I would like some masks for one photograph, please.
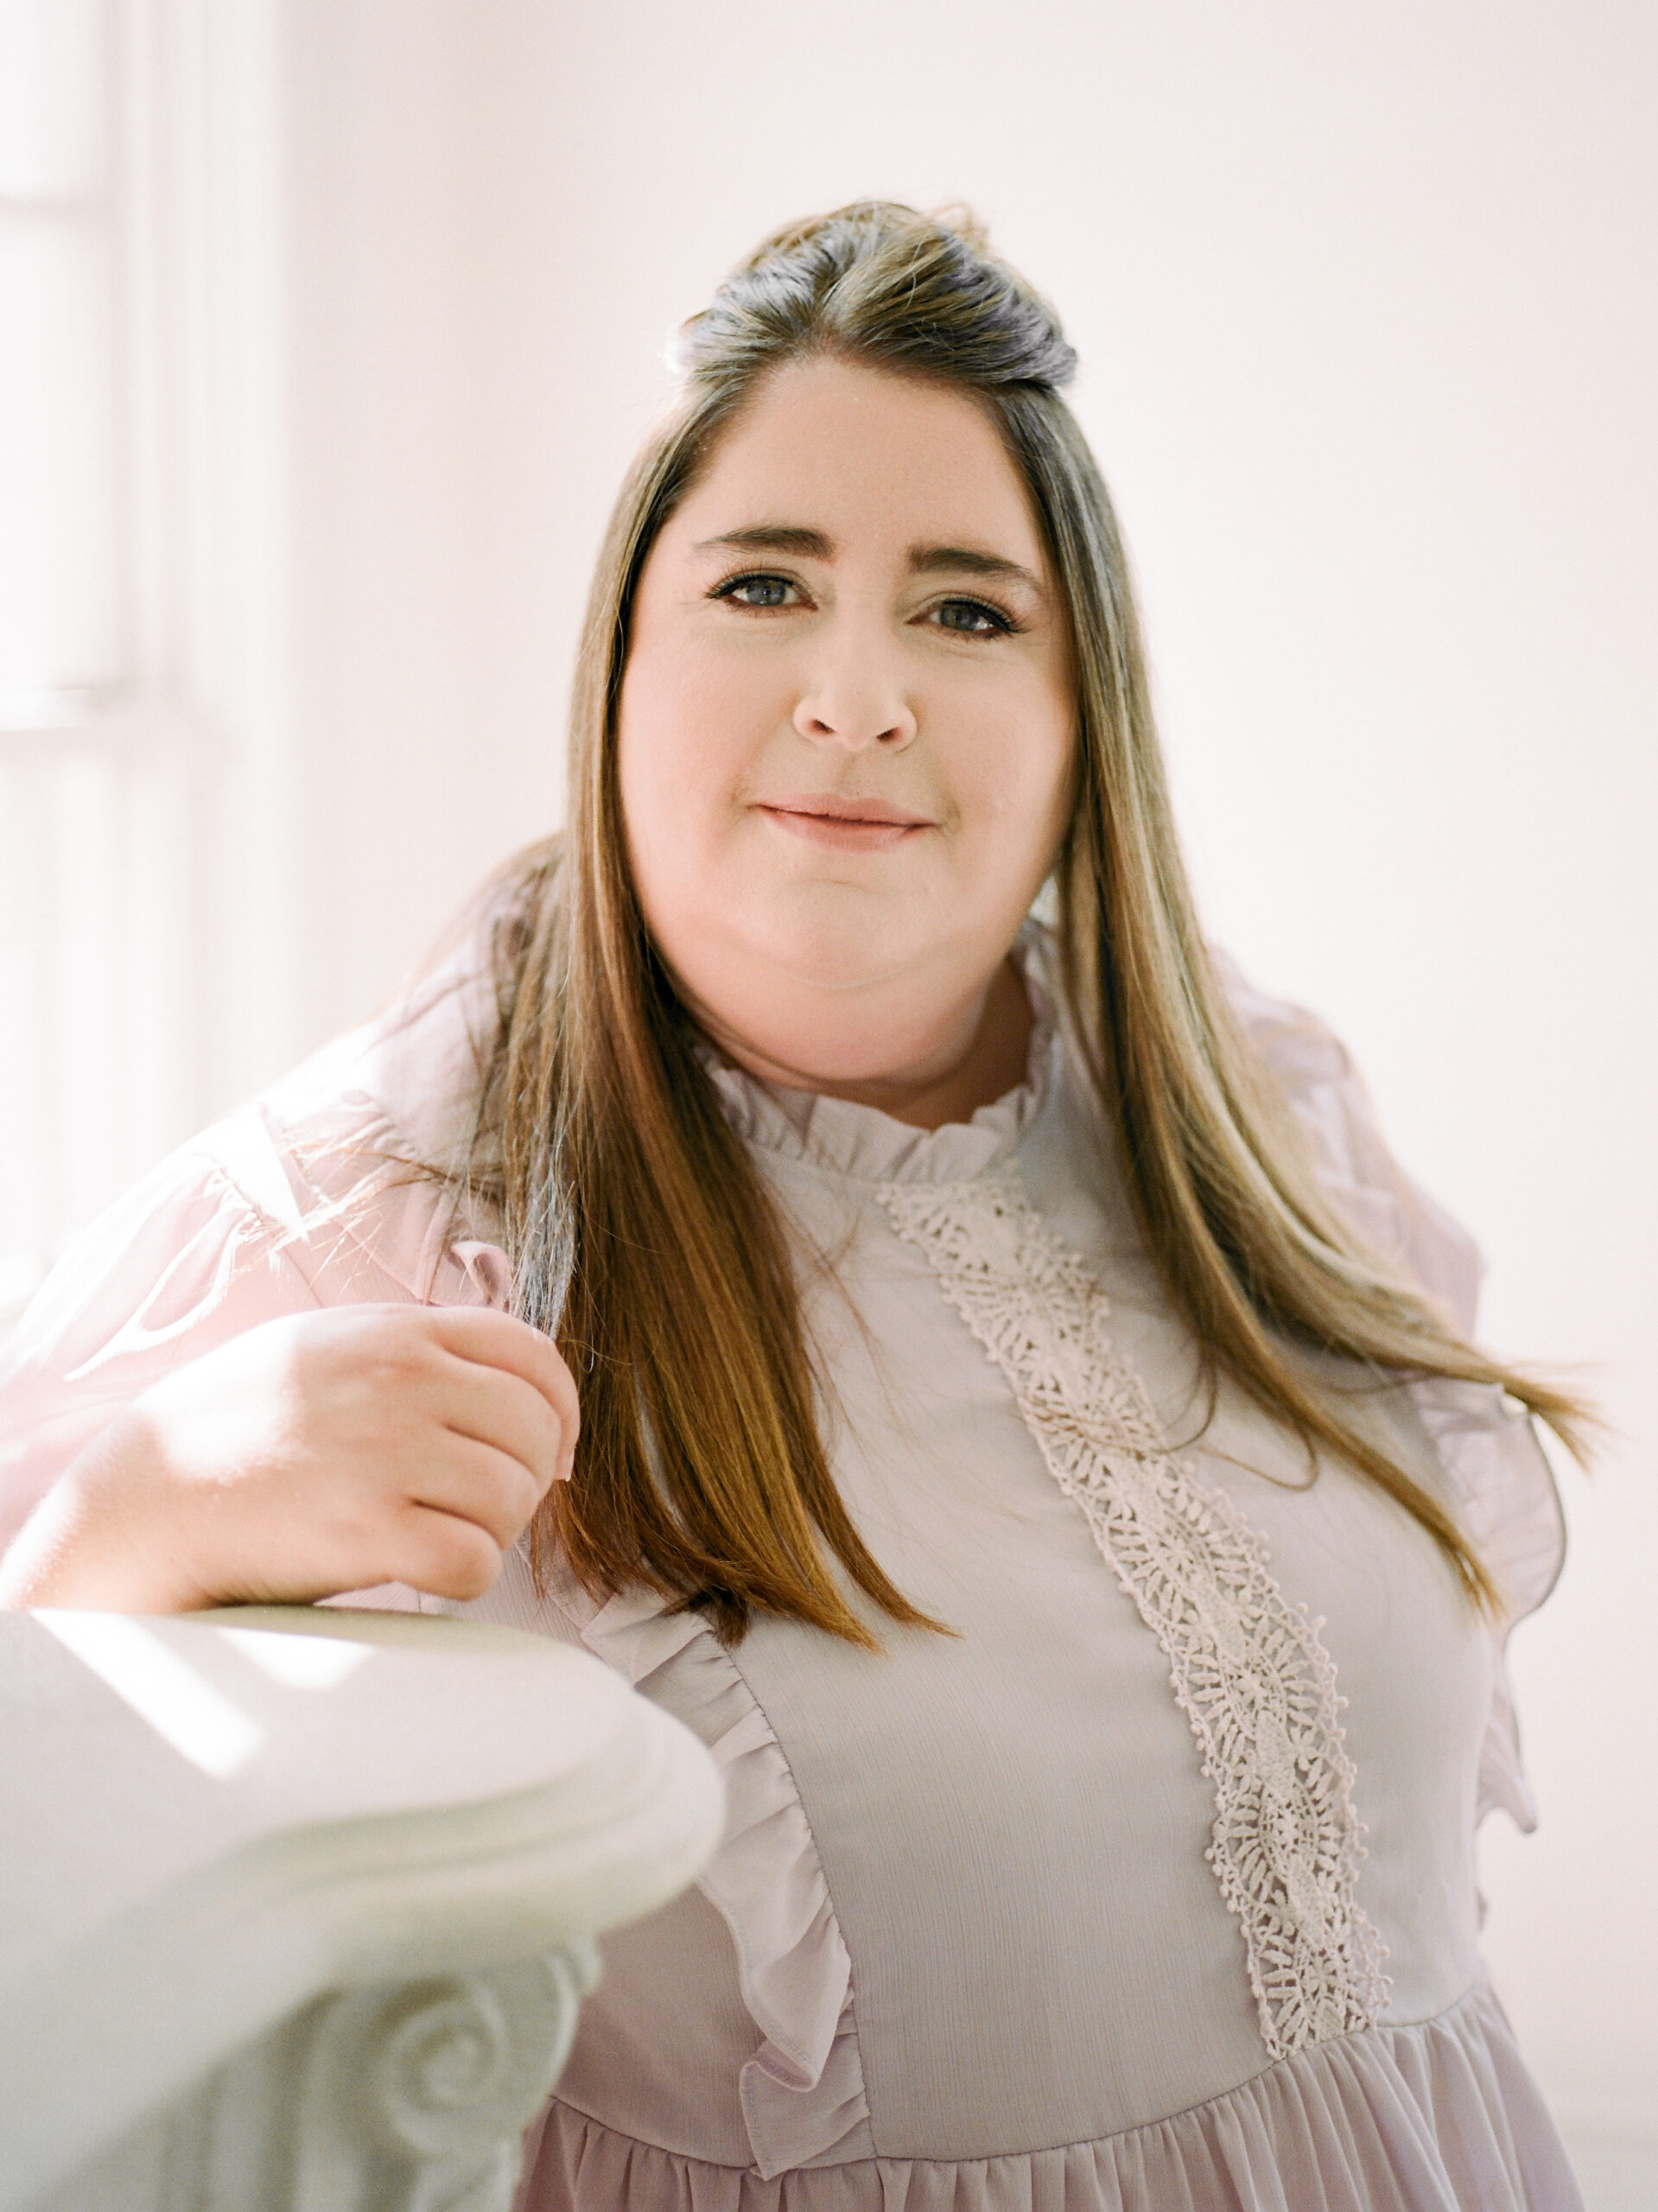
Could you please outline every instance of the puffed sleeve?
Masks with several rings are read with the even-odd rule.
[[[260,1321],[316,1303],[293,1258],[279,1250],[271,1225],[206,1147],[197,1144],[176,1154],[116,1204],[64,1254],[24,1315],[0,1359],[0,1547],[6,1543],[65,1467],[132,1399],[169,1370]]]
[[[452,990],[427,994],[416,1007],[323,1053],[265,1098],[247,1106],[175,1153],[98,1219],[54,1267],[0,1356],[0,1549],[79,1452],[136,1397],[166,1374],[242,1332],[276,1317],[344,1303],[505,1304],[505,1258],[459,1217],[449,1185],[422,1164],[426,1156],[385,1097],[392,1084],[464,1119],[465,1101],[445,1100],[442,1085],[461,1083]]]
[[[1381,1134],[1369,1092],[1342,1044],[1314,1014],[1260,994],[1223,957],[1216,963],[1236,1020],[1310,1140],[1319,1181],[1328,1198],[1382,1258],[1428,1293],[1469,1336],[1473,1333],[1483,1265],[1474,1240],[1395,1162]],[[1515,1713],[1502,1655],[1511,1627],[1541,1605],[1557,1582],[1566,1550],[1563,1516],[1553,1474],[1527,1410],[1497,1388],[1435,1378],[1411,1385],[1411,1400],[1445,1471],[1450,1502],[1466,1538],[1498,1587],[1503,1611],[1491,1626],[1496,1649],[1494,1700],[1480,1759],[1479,1814],[1501,1807],[1528,1833],[1536,1826],[1534,1802],[1521,1764]]]
[[[1254,988],[1223,955],[1215,960],[1235,1020],[1289,1104],[1311,1143],[1319,1183],[1334,1207],[1357,1230],[1375,1254],[1430,1294],[1465,1333],[1473,1330],[1483,1264],[1473,1239],[1434,1199],[1403,1172],[1382,1136],[1368,1089],[1343,1044],[1317,1016],[1295,1005],[1270,998]]]

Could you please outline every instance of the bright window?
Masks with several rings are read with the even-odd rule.
[[[0,723],[11,729],[74,721],[121,684],[126,671],[117,448],[117,216],[111,153],[110,62],[100,0],[0,0]]]
[[[176,1134],[188,1114],[193,789],[200,754],[167,691],[168,607],[180,597],[177,519],[187,490],[152,404],[168,341],[166,304],[179,290],[154,178],[167,122],[155,67],[168,0],[0,0],[0,1329],[24,1300],[67,1238]]]

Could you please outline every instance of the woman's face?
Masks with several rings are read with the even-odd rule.
[[[775,1080],[819,1088],[937,1077],[983,1027],[988,994],[1058,849],[1069,817],[1075,743],[1074,690],[1066,621],[1026,493],[988,414],[963,392],[822,359],[785,366],[760,386],[657,538],[640,575],[619,713],[619,779],[632,864],[648,927],[699,1018],[734,1058]]]

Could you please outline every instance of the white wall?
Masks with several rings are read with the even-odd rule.
[[[555,817],[562,703],[587,571],[610,492],[662,389],[663,338],[763,228],[862,194],[973,200],[1010,256],[1061,303],[1086,365],[1077,402],[1116,490],[1143,587],[1165,727],[1210,924],[1262,980],[1318,1005],[1355,1046],[1403,1156],[1479,1231],[1492,1261],[1488,1331],[1506,1351],[1585,1363],[1621,1433],[1592,1489],[1568,1482],[1574,1554],[1557,1599],[1515,1647],[1543,1832],[1487,1836],[1490,1954],[1526,2044],[1558,2106],[1641,2203],[1658,2199],[1658,1911],[1652,1885],[1655,1504],[1655,1178],[1645,1122],[1654,1075],[1655,481],[1655,12],[1629,0],[1351,8],[1070,0],[906,10],[848,0],[829,10],[504,0],[292,0],[297,581],[295,770],[307,887],[300,1027],[319,1037],[382,995],[488,862]]]

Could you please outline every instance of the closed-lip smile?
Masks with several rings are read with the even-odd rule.
[[[757,801],[757,808],[787,835],[846,849],[883,850],[896,845],[916,832],[934,826],[929,817],[879,798],[804,792]]]

